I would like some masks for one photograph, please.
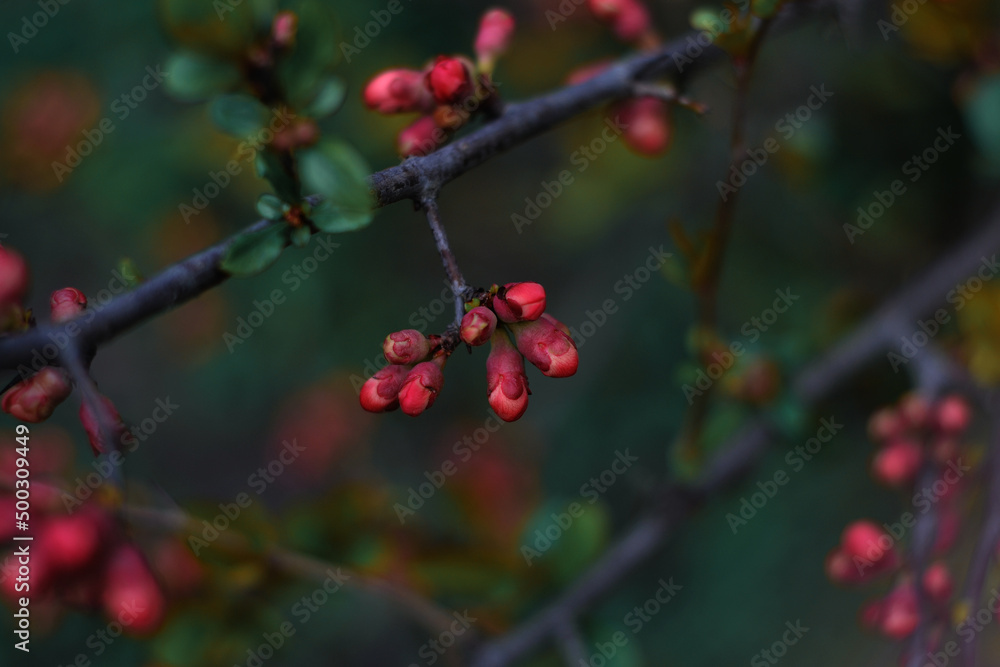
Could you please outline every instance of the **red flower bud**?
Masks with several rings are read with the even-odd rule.
[[[518,350],[544,374],[550,377],[568,377],[573,375],[578,367],[579,357],[575,343],[559,322],[550,317],[544,317],[533,322],[517,323],[510,325],[515,335]]]
[[[419,111],[429,111],[433,106],[433,102],[424,82],[424,73],[418,70],[402,69],[391,69],[376,75],[367,85],[363,94],[364,103],[370,108],[384,114]]]
[[[607,22],[613,21],[619,17],[627,5],[631,4],[632,0],[588,0],[588,5],[591,11],[595,16],[599,20]]]
[[[432,406],[443,385],[444,379],[443,373],[439,365],[432,361],[419,363],[407,374],[399,393],[399,404],[404,413],[411,416],[417,416]]]
[[[406,366],[390,365],[378,371],[363,384],[360,394],[361,406],[368,412],[382,412],[394,410],[398,405],[398,395],[404,381],[410,369]]]
[[[513,17],[506,11],[502,9],[491,9],[484,14],[481,20],[474,48],[480,63],[485,64],[490,64],[498,57],[506,52],[515,29],[515,22]]]
[[[275,45],[284,48],[291,46],[294,42],[297,30],[298,18],[294,12],[288,11],[281,11],[275,15],[272,25],[272,39]]]
[[[887,407],[879,410],[872,414],[868,423],[868,432],[871,439],[877,442],[887,441],[892,438],[900,435],[906,430],[906,425],[901,414],[895,408]]]
[[[438,56],[426,77],[426,85],[437,102],[441,104],[455,104],[463,101],[473,92],[474,86],[469,67],[459,58],[444,56]]]
[[[158,629],[163,619],[165,603],[164,597],[143,556],[133,545],[124,544],[117,547],[106,566],[105,576],[105,586],[102,597],[103,608],[107,616],[120,622],[125,629],[133,634],[147,635]]]
[[[509,422],[517,420],[523,415],[527,408],[530,391],[524,367],[524,359],[511,342],[506,332],[497,328],[491,339],[491,351],[486,363],[488,399],[489,404],[500,418]]]
[[[538,283],[526,282],[522,283],[508,283],[505,287],[501,288],[493,300],[492,306],[500,320],[509,323],[536,320],[541,316],[545,309],[546,299],[544,288]]]
[[[639,155],[654,156],[664,153],[670,146],[672,139],[672,125],[670,115],[670,106],[665,102],[656,98],[644,97],[626,100],[618,105],[618,119],[623,129],[623,138],[628,146]]]
[[[830,552],[826,558],[824,566],[825,571],[829,579],[833,582],[842,585],[847,585],[859,583],[863,580],[863,576],[851,557],[843,549],[838,547]]]
[[[114,441],[108,442],[109,436],[115,440],[119,440],[124,433],[124,425],[120,416],[112,401],[104,395],[99,397],[110,423],[104,426],[112,432],[102,434],[100,417],[91,410],[89,401],[82,400],[79,416],[81,422],[87,435],[95,457],[108,450],[107,444],[111,444],[110,450],[115,450]]]
[[[36,541],[38,551],[45,552],[48,563],[54,571],[67,572],[81,569],[91,563],[103,545],[109,525],[105,518],[96,512],[80,510],[76,514],[51,518],[43,524]]]
[[[883,601],[881,611],[881,621],[880,630],[883,635],[895,640],[906,639],[916,628],[919,621],[919,613],[917,603],[916,593],[911,583],[905,583],[895,588]]]
[[[892,488],[898,488],[910,483],[914,480],[924,460],[924,452],[919,444],[909,439],[894,439],[880,451],[876,455],[872,463],[873,474],[878,481]]]
[[[34,375],[14,386],[3,395],[0,405],[5,412],[23,421],[34,423],[43,421],[50,417],[56,406],[65,400],[71,392],[72,387],[63,370],[55,367],[45,367]]]
[[[63,288],[52,293],[50,300],[51,315],[53,323],[60,323],[70,319],[83,311],[87,305],[87,300],[85,295],[80,291],[74,288]]]
[[[897,562],[892,537],[877,525],[870,521],[860,520],[848,525],[842,534],[841,543],[844,552],[855,564],[859,570],[859,574],[866,578],[883,572],[895,566]]]
[[[927,568],[924,572],[922,579],[922,585],[929,598],[934,602],[941,605],[947,604],[950,599],[953,592],[953,580],[946,564],[942,562],[936,562]]]
[[[461,322],[460,336],[465,343],[474,346],[482,345],[490,339],[497,326],[497,318],[493,311],[487,308],[480,306],[472,309],[466,313]]]
[[[967,402],[962,396],[953,395],[943,398],[936,407],[936,420],[939,428],[943,431],[954,433],[960,433],[966,430],[971,420],[971,412]]]
[[[12,302],[19,303],[27,290],[29,276],[27,264],[21,256],[12,250],[0,246],[0,307]]]
[[[444,130],[440,129],[432,116],[423,116],[399,132],[398,139],[398,152],[402,157],[419,156],[427,155],[432,152],[446,140],[447,136]]]
[[[631,42],[637,41],[649,33],[651,26],[650,16],[644,5],[636,0],[588,0],[589,7],[598,20],[610,24],[618,37],[624,41]]]
[[[908,425],[914,428],[922,428],[927,425],[932,416],[930,403],[923,397],[916,394],[908,394],[902,398],[899,404],[899,410],[903,418]]]
[[[427,338],[417,330],[407,329],[389,334],[385,339],[383,345],[384,356],[392,364],[412,364],[422,360],[430,353],[430,344]]]
[[[626,42],[637,42],[647,35],[651,28],[651,19],[646,7],[638,1],[624,3],[621,13],[613,22],[613,30],[618,38]]]

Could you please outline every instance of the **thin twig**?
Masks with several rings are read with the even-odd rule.
[[[464,298],[468,288],[449,243],[440,216],[436,195],[428,193],[421,201],[443,265],[450,281],[455,300],[456,322],[460,321],[464,314]]]
[[[732,231],[740,190],[722,196],[717,210],[714,225],[694,269],[697,282],[695,292],[698,302],[698,321],[699,335],[714,338],[717,330],[718,295],[726,253]],[[745,136],[750,85],[755,63],[761,47],[771,25],[771,20],[765,19],[754,34],[746,54],[732,59],[732,63],[736,81],[736,88],[733,110],[730,144],[730,157],[724,178],[734,169],[738,171],[746,157],[747,146]],[[693,462],[700,457],[699,444],[714,393],[715,383],[696,395],[688,412],[686,423],[680,442],[682,460]],[[709,365],[708,346],[703,346],[699,351],[700,362]]]

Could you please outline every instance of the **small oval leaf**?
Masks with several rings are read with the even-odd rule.
[[[177,51],[170,55],[165,66],[165,87],[168,93],[181,100],[190,102],[203,101],[214,95],[229,89],[239,81],[240,74],[235,65],[206,55],[190,51]]]
[[[330,77],[322,82],[316,95],[304,110],[305,114],[314,118],[322,118],[335,113],[339,110],[346,97],[346,84],[337,77]]]
[[[303,184],[309,191],[321,194],[325,199],[313,212],[310,217],[319,229],[329,232],[351,231],[364,227],[372,220],[373,204],[367,179],[368,169],[364,160],[354,149],[345,143],[329,141],[299,154],[299,169]]]
[[[285,208],[285,204],[276,196],[269,194],[262,194],[258,200],[256,206],[258,213],[269,220],[279,220],[284,217]]]
[[[220,264],[221,269],[236,277],[248,277],[261,272],[275,262],[288,242],[288,229],[286,225],[280,223],[271,225],[263,229],[238,235],[229,246]]]
[[[266,125],[269,114],[267,107],[254,98],[243,94],[231,94],[218,97],[211,104],[211,117],[218,127],[228,134],[240,138],[245,138],[260,131]]]

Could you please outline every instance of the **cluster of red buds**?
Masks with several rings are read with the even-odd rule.
[[[611,27],[614,33],[619,39],[640,49],[648,49],[655,48],[660,44],[660,39],[653,28],[649,12],[643,3],[638,0],[588,0],[588,7],[597,19]]]
[[[640,96],[617,101],[611,108],[609,115],[619,129],[627,146],[638,154],[646,156],[659,156],[669,149],[673,136],[673,104],[662,96]],[[656,49],[662,41],[653,28],[648,10],[639,0],[588,0],[588,7],[597,19],[608,24],[619,39],[642,50]],[[566,81],[572,85],[584,82],[601,73],[611,65],[610,61],[601,61],[583,66],[571,72]],[[678,99],[673,101],[703,114],[704,108],[686,100]]]
[[[72,390],[72,385],[65,370],[54,366],[45,366],[32,375],[23,379],[5,392],[0,400],[0,405],[3,411],[22,421],[33,423],[41,422],[49,418],[56,407],[68,397]],[[53,293],[50,300],[51,314],[53,323],[60,323],[72,318],[85,309],[87,302],[85,297],[80,291],[73,288],[64,288]]]
[[[426,155],[447,141],[450,135],[466,124],[476,111],[491,112],[497,100],[492,74],[497,58],[507,50],[514,31],[515,23],[513,17],[503,9],[490,9],[482,17],[475,42],[476,62],[464,56],[439,55],[420,70],[397,68],[378,73],[367,85],[363,94],[364,103],[370,108],[384,114],[419,113],[421,117],[398,134],[398,150],[402,157]]]
[[[943,398],[934,405],[915,395],[904,397],[898,406],[884,408],[873,415],[869,423],[869,435],[879,448],[872,462],[872,473],[877,481],[891,488],[904,488],[912,484],[925,461],[929,459],[940,465],[945,465],[956,458],[959,452],[960,439],[971,421],[971,413],[968,403],[963,397],[955,395]]]
[[[17,549],[7,555],[0,573],[0,591],[12,604],[22,597],[30,597],[32,604],[63,606],[91,611],[101,610],[112,621],[116,621],[131,634],[146,635],[156,631],[162,623],[166,602],[160,586],[140,550],[128,540],[110,512],[93,501],[82,505],[71,514],[66,514],[56,488],[32,484],[31,528],[34,534],[27,562],[23,561]],[[15,516],[15,500],[12,494],[0,495],[0,514],[11,517]],[[14,522],[10,521],[10,529],[2,537],[6,540],[14,535]]]
[[[491,351],[486,362],[488,403],[502,420],[511,421],[519,419],[526,410],[530,393],[524,362],[525,358],[548,377],[569,377],[576,372],[579,360],[576,346],[566,326],[545,312],[546,298],[544,288],[536,282],[508,283],[481,291],[466,303],[466,312],[456,331],[452,329],[441,336],[426,337],[416,330],[405,330],[393,333],[386,337],[382,351],[390,365],[377,372],[362,386],[360,399],[362,407],[370,412],[384,412],[400,407],[404,413],[415,416],[432,405],[443,384],[443,364],[461,341],[472,347],[491,342]]]
[[[61,367],[49,365],[11,386],[0,398],[0,409],[23,422],[36,423],[44,421],[52,415],[56,407],[70,395],[73,387],[67,372]],[[87,306],[86,295],[74,288],[63,288],[52,293],[50,300],[51,321],[55,324],[66,322],[84,312]],[[94,452],[95,456],[107,450],[108,433],[102,437],[100,420],[87,401],[82,401],[79,417]],[[0,248],[0,275],[0,283],[15,283],[5,273],[24,264],[19,257]],[[119,435],[124,432],[121,418],[110,399],[100,396],[106,415],[110,416],[111,426]],[[23,276],[20,289],[22,295],[26,278],[26,270],[21,270]],[[15,304],[20,308],[20,301],[3,302]]]
[[[935,511],[937,518],[933,556],[940,557],[951,549],[958,535],[960,514],[956,504],[963,471],[959,456],[960,441],[971,421],[971,410],[963,396],[951,395],[932,403],[917,395],[908,395],[895,406],[878,410],[869,421],[869,436],[881,447],[872,460],[872,474],[881,483],[894,489],[913,490],[922,470],[932,465],[935,482],[912,497],[919,512]],[[953,590],[952,576],[945,562],[937,561],[925,569],[919,582],[898,543],[915,524],[915,513],[907,512],[897,523],[883,527],[869,520],[853,521],[843,532],[839,546],[828,555],[825,567],[828,578],[841,585],[867,584],[886,577],[895,578],[888,593],[867,603],[861,611],[862,626],[893,640],[903,640],[915,631],[921,619],[920,591],[927,603],[928,622],[944,627],[950,621],[949,605]]]

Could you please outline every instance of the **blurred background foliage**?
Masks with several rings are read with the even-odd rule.
[[[305,274],[318,240],[287,252],[266,274],[226,284],[101,349],[94,375],[129,423],[141,423],[167,397],[180,407],[135,451],[128,464],[134,502],[183,507],[199,518],[213,518],[293,438],[306,449],[229,529],[351,566],[473,614],[482,633],[502,632],[573,581],[646,504],[670,463],[670,449],[688,405],[681,387],[697,373],[688,346],[694,305],[677,260],[626,299],[614,286],[662,245],[680,259],[666,223],[676,219],[694,236],[712,220],[727,159],[732,83],[724,67],[692,77],[687,93],[712,109],[703,120],[679,110],[671,152],[651,161],[612,144],[580,173],[570,157],[601,134],[604,111],[589,112],[463,176],[443,192],[442,214],[460,264],[472,285],[532,279],[547,286],[549,311],[576,329],[609,298],[619,307],[582,346],[580,372],[556,383],[531,376],[535,392],[527,416],[492,433],[466,462],[454,445],[488,425],[482,350],[455,356],[436,407],[416,421],[398,413],[375,418],[358,408],[354,380],[372,369],[385,333],[426,322],[426,333],[443,331],[451,314],[439,261],[422,216],[404,204],[387,207],[362,231],[331,237],[340,247]],[[784,379],[975,225],[1000,177],[1000,64],[996,2],[927,0],[895,31],[879,29],[893,9],[884,3],[819,17],[766,42],[751,88],[748,141],[755,148],[773,135],[782,148],[744,185],[720,300],[722,331],[751,350],[728,375],[706,437],[713,447],[760,406],[743,391],[763,363],[776,363]],[[98,302],[125,260],[144,277],[241,229],[257,217],[253,202],[268,187],[248,168],[187,223],[180,211],[234,155],[238,143],[213,127],[204,104],[181,103],[156,88],[124,118],[115,103],[182,42],[229,47],[238,23],[218,20],[209,1],[201,24],[172,24],[171,3],[70,3],[0,64],[2,233],[31,262],[36,310],[52,290],[72,284]],[[887,664],[896,649],[859,632],[854,613],[869,592],[837,591],[823,577],[822,561],[848,519],[896,520],[908,501],[878,489],[867,477],[866,415],[907,389],[907,375],[876,365],[813,413],[777,392],[787,433],[744,486],[709,503],[660,554],[585,618],[588,647],[623,628],[623,617],[671,577],[684,588],[611,662],[615,665],[709,665],[746,663],[798,619],[811,629],[787,659],[798,665]],[[95,664],[200,665],[245,664],[246,650],[279,625],[313,584],[285,580],[207,547],[193,564],[181,544],[136,527],[136,537],[153,552],[167,551],[157,569],[166,581],[185,562],[193,579],[161,634],[149,640],[117,639]],[[402,2],[404,9],[335,71],[349,86],[343,111],[320,124],[326,135],[348,139],[376,170],[395,164],[395,134],[404,122],[365,111],[359,92],[370,76],[389,66],[417,66],[439,53],[468,52],[485,2]],[[417,652],[430,637],[389,603],[346,590],[333,596],[267,664],[431,664]],[[495,75],[505,99],[518,100],[559,86],[573,67],[624,52],[581,7],[553,30],[545,14],[559,3],[518,0],[508,5],[520,22],[514,44]],[[1000,378],[1000,290],[990,284],[939,338],[987,382]],[[725,517],[830,415],[847,427],[735,536]],[[949,126],[962,137],[852,244],[843,230],[902,174],[903,165]],[[106,623],[93,615],[55,613],[31,651],[31,664],[69,664],[78,653],[96,655],[87,638]],[[71,409],[35,430],[37,443],[73,441],[76,471],[62,472],[66,484],[88,471],[90,454]],[[318,2],[335,20],[334,43],[351,42],[382,1]],[[520,550],[574,501],[585,514],[529,567]],[[396,507],[450,459],[458,471],[402,525]],[[106,117],[115,127],[61,182],[51,167]],[[801,298],[755,342],[740,332],[785,287]],[[591,505],[580,488],[627,450],[639,460]],[[511,222],[566,168],[575,179],[528,227]],[[231,352],[223,340],[277,289],[287,298]],[[788,138],[775,125],[806,101],[814,85],[834,94]],[[683,34],[695,3],[651,3],[665,36]],[[3,3],[0,25],[17,32],[34,3]],[[976,524],[969,515],[955,559],[960,574]],[[551,650],[530,664],[560,664]]]

